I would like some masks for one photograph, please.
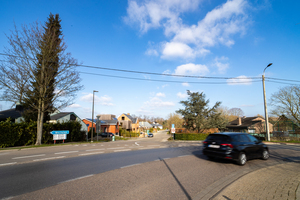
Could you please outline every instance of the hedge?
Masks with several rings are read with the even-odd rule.
[[[198,134],[198,133],[194,134],[174,134],[174,139],[177,140],[205,140],[206,138],[209,134],[201,133]]]
[[[13,123],[9,120],[0,122],[0,148],[6,147],[21,146],[27,145],[31,145],[35,144],[36,140],[37,128],[37,123],[33,121],[28,123],[22,122],[24,123]],[[67,136],[66,142],[81,141],[85,140],[86,138],[85,132],[81,131],[81,123],[74,121],[69,122],[53,124],[44,123],[43,128],[42,143],[45,144],[53,143],[53,135],[49,133],[54,130],[69,130],[69,134]]]

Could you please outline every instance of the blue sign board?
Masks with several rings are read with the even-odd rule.
[[[69,130],[62,130],[58,131],[52,131],[49,133],[54,134],[69,134]]]
[[[176,125],[172,124],[172,128],[175,128],[175,126]]]

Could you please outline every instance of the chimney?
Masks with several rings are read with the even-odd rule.
[[[23,106],[18,102],[17,101],[15,110],[22,112],[23,112]]]
[[[241,117],[238,117],[238,125],[242,125],[242,122]]]
[[[127,113],[127,115],[130,115],[130,113]]]

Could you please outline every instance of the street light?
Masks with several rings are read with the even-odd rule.
[[[94,118],[93,120],[94,116],[94,93],[97,92],[99,92],[94,90],[93,91],[93,97],[92,112],[92,125],[91,129],[92,127],[91,136],[91,142],[93,142],[93,122]],[[98,140],[98,133],[97,135],[97,142]]]
[[[262,77],[263,87],[264,102],[265,116],[266,129],[267,135],[267,141],[270,141],[269,124],[268,121],[267,104],[266,99],[265,84],[265,78],[264,73],[265,75],[265,70],[273,64],[274,63],[269,63],[267,67],[264,69]]]

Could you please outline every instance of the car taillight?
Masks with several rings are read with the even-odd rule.
[[[209,142],[203,141],[203,144],[207,144]]]
[[[223,146],[227,146],[231,148],[233,148],[233,145],[231,144],[220,144]]]

